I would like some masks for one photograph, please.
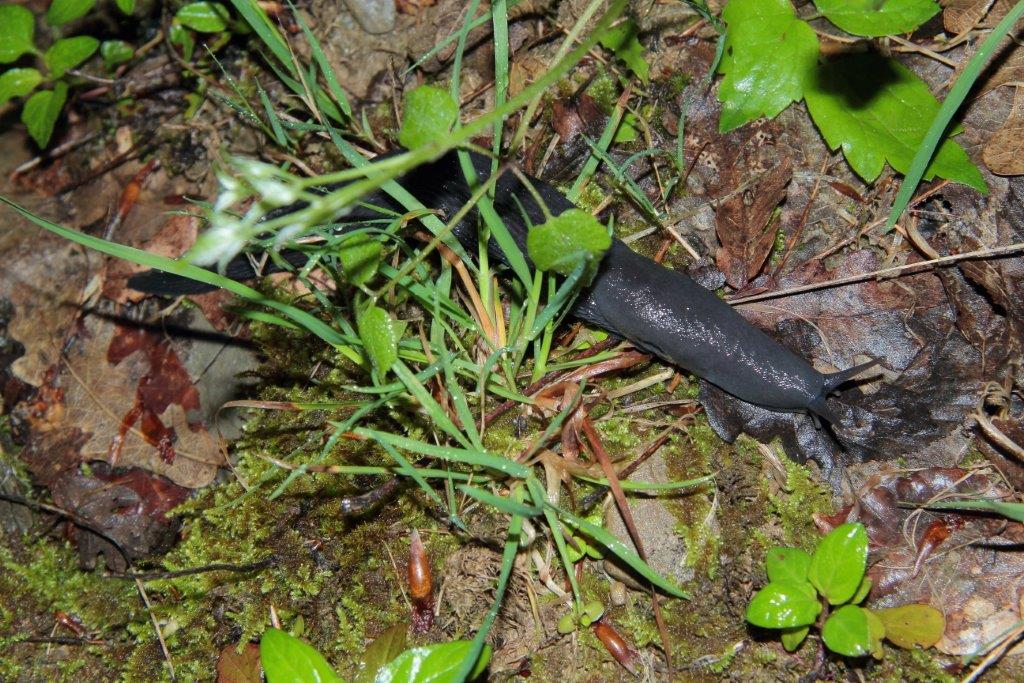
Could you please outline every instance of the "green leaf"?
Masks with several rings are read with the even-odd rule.
[[[808,574],[811,584],[834,605],[845,603],[854,596],[864,576],[866,566],[868,539],[864,526],[859,523],[847,523],[837,527],[820,541],[813,555]]]
[[[746,620],[758,627],[791,629],[812,624],[822,610],[822,605],[810,584],[771,582],[755,594],[747,608]]]
[[[260,642],[260,657],[267,683],[340,683],[341,680],[318,651],[307,643],[279,629],[269,628],[264,633]]]
[[[52,26],[59,26],[79,18],[89,12],[95,4],[96,0],[53,0],[46,14],[46,22]]]
[[[135,6],[135,0],[114,0],[115,4],[122,13],[126,15],[130,15],[134,12]]]
[[[364,284],[376,274],[379,266],[383,249],[381,244],[371,236],[365,233],[358,233],[347,237],[338,244],[337,257],[346,276],[351,283],[358,285]]]
[[[472,645],[471,641],[456,641],[420,647],[416,647],[405,651],[379,672],[376,678],[376,683],[459,683],[456,675],[465,658],[470,654]],[[485,646],[468,680],[472,680],[483,672],[489,661],[491,653],[490,646]]]
[[[855,35],[877,37],[911,32],[941,10],[938,4],[932,0],[852,0],[815,0],[815,4],[824,16],[837,26],[847,32]]]
[[[0,105],[4,104],[11,99],[24,96],[31,92],[43,79],[39,71],[33,68],[12,68],[0,75]]]
[[[800,583],[807,581],[808,571],[811,561],[811,556],[804,551],[796,548],[782,547],[773,547],[767,553],[765,562],[768,577],[770,582]]]
[[[68,85],[62,81],[55,83],[54,90],[39,91],[32,95],[26,102],[22,110],[21,119],[26,126],[30,135],[41,149],[47,146],[56,122],[67,98]]]
[[[827,647],[834,652],[849,657],[860,657],[872,651],[871,643],[872,637],[870,631],[867,613],[865,609],[852,605],[846,605],[834,612],[826,621],[822,629],[822,637]]]
[[[172,44],[182,47],[182,56],[186,62],[191,60],[193,56],[195,45],[195,39],[193,33],[179,23],[172,23],[169,30],[169,39]]]
[[[869,53],[849,56],[820,68],[817,78],[806,90],[805,97],[810,114],[832,150],[841,147],[846,158],[856,173],[869,182],[877,179],[887,161],[897,172],[906,173],[939,106],[925,82],[894,60]],[[984,192],[987,188],[981,175],[958,144],[946,138],[925,173],[926,180],[938,176],[963,183]]]
[[[67,71],[79,65],[93,55],[101,44],[97,39],[90,36],[76,36],[57,40],[47,49],[44,55],[44,61],[51,73],[51,78],[60,78]]]
[[[19,5],[12,5],[8,4],[0,6],[0,63],[12,63],[25,53],[34,51],[34,18],[32,13],[27,9]]]
[[[403,118],[398,137],[400,144],[409,149],[415,149],[447,136],[458,119],[458,105],[445,90],[424,84],[408,92],[405,97]]]
[[[193,30],[204,33],[214,33],[226,30],[229,18],[229,13],[226,7],[220,3],[200,1],[188,4],[179,9],[175,16],[175,20],[181,24]]]
[[[635,22],[630,18],[607,30],[600,40],[601,45],[614,52],[641,81],[646,84],[649,76],[649,65],[644,58],[644,48],[638,39],[639,29]]]
[[[942,638],[945,628],[945,619],[943,613],[930,605],[920,604],[910,604],[901,606],[870,611],[880,619],[885,629],[885,638],[899,647],[910,649],[916,645],[926,648],[934,646]]]
[[[111,70],[116,66],[130,60],[134,54],[134,49],[131,45],[124,41],[118,40],[108,40],[102,42],[99,49],[106,69]]]
[[[724,76],[717,93],[723,105],[718,129],[726,132],[762,116],[774,117],[791,103],[802,99],[806,87],[812,82],[818,59],[818,39],[809,24],[797,18],[790,0],[729,0],[722,13],[727,26],[724,50],[719,70]]]
[[[573,208],[529,230],[527,237],[527,248],[529,256],[539,270],[546,271],[553,271],[563,275],[570,274],[582,257],[594,263],[598,263],[611,245],[611,239],[608,229],[604,226],[589,212],[577,208]]]
[[[367,354],[375,370],[382,376],[387,372],[398,358],[398,343],[400,335],[398,327],[390,313],[379,307],[372,305],[363,309],[357,316],[357,329]]]
[[[876,659],[881,660],[884,656],[884,650],[882,645],[882,641],[886,634],[886,629],[884,624],[880,618],[872,611],[865,608],[861,608],[867,620],[868,628],[869,645],[872,656]]]
[[[1007,503],[995,500],[983,499],[971,499],[969,500],[948,500],[933,502],[923,506],[932,509],[957,510],[991,512],[1018,522],[1024,522],[1024,504],[1018,503]]]
[[[870,592],[873,584],[872,580],[866,576],[862,579],[861,583],[853,597],[850,601],[851,604],[859,604],[865,600]]]
[[[781,634],[781,641],[787,652],[794,652],[805,640],[809,632],[809,626],[804,626],[793,629],[784,630]]]
[[[399,623],[383,632],[368,647],[362,657],[359,666],[359,671],[353,683],[373,683],[379,671],[403,652],[406,647],[408,623]]]

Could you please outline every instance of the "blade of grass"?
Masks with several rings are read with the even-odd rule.
[[[886,224],[886,229],[891,230],[896,224],[907,207],[950,123],[1002,39],[1007,35],[1024,15],[1024,0],[1019,0],[996,26],[969,61],[950,89],[916,153],[901,185]]]
[[[358,435],[371,439],[389,443],[395,447],[448,461],[462,463],[468,465],[488,468],[518,479],[523,479],[530,475],[530,469],[511,460],[485,452],[435,445],[385,432],[364,428],[358,428],[353,431]]]

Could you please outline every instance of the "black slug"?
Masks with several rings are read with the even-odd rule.
[[[589,288],[582,292],[572,313],[577,318],[602,329],[696,375],[747,402],[780,411],[808,411],[833,423],[835,418],[824,402],[832,391],[873,363],[826,375],[746,321],[731,306],[681,272],[656,264],[615,238]],[[529,179],[533,193],[512,173],[504,173],[496,183],[494,205],[525,256],[528,227],[544,222],[546,216],[534,198],[534,191],[554,216],[575,206],[554,187],[538,179]],[[440,211],[442,217],[453,215],[471,196],[456,152],[450,152],[437,160],[420,166],[399,178],[400,184],[426,206]],[[129,286],[140,291],[159,294],[192,294],[212,289],[209,285],[151,270],[129,279]],[[470,253],[476,252],[477,216],[474,209],[453,231]],[[255,277],[250,260],[242,256],[229,263],[225,274],[237,280]],[[405,211],[381,191],[365,198],[363,203]],[[490,176],[491,159],[471,152],[472,162],[480,179]],[[361,220],[378,216],[369,209],[357,209],[343,219],[354,227]],[[496,260],[507,263],[505,256],[493,239],[487,249]],[[306,258],[297,251],[284,256],[295,265]],[[299,209],[297,205],[276,210],[275,215]]]

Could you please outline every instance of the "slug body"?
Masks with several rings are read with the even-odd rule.
[[[779,411],[808,411],[834,423],[835,419],[824,403],[828,394],[867,366],[862,366],[826,376],[745,320],[732,307],[683,273],[665,267],[637,253],[620,240],[614,239],[591,285],[580,294],[572,315],[690,372],[745,401]],[[545,213],[535,199],[535,193],[554,216],[575,206],[555,188],[541,180],[529,179],[533,193],[510,171],[497,179],[493,205],[525,257],[528,227],[545,222]],[[397,180],[426,207],[438,210],[443,220],[455,214],[471,197],[457,154],[453,151],[436,160],[419,166]],[[208,285],[152,271],[132,277],[128,285],[138,290],[166,294],[189,294],[211,289]],[[454,229],[454,234],[470,254],[477,250],[478,218],[475,208]],[[225,274],[236,279],[255,278],[249,259],[242,257],[230,263]],[[468,153],[480,180],[490,177],[491,160],[483,155]],[[363,199],[364,203],[404,211],[395,201],[380,191]],[[380,218],[372,209],[357,208],[343,219],[353,227],[370,218]],[[492,239],[487,248],[493,258],[507,265],[507,257]],[[303,263],[305,256],[297,252],[284,255],[292,263]],[[278,209],[276,215],[298,209],[294,206]]]

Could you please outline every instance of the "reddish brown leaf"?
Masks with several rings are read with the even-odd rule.
[[[1013,107],[1007,119],[986,144],[983,150],[982,157],[986,165],[995,173],[1002,175],[1024,175],[1024,87],[1017,86],[1014,98]]]
[[[721,245],[716,254],[716,262],[730,286],[737,290],[741,289],[758,274],[772,249],[775,239],[775,224],[771,219],[776,206],[783,200],[787,186],[792,178],[792,167],[789,158],[784,158],[778,165],[741,190],[741,185],[747,182],[748,168],[732,166],[729,176],[737,192],[721,204],[716,213],[716,231]]]
[[[229,645],[222,649],[216,665],[217,676],[216,683],[261,683],[263,674],[260,658],[259,646],[254,643],[246,643],[239,653],[236,644]]]

